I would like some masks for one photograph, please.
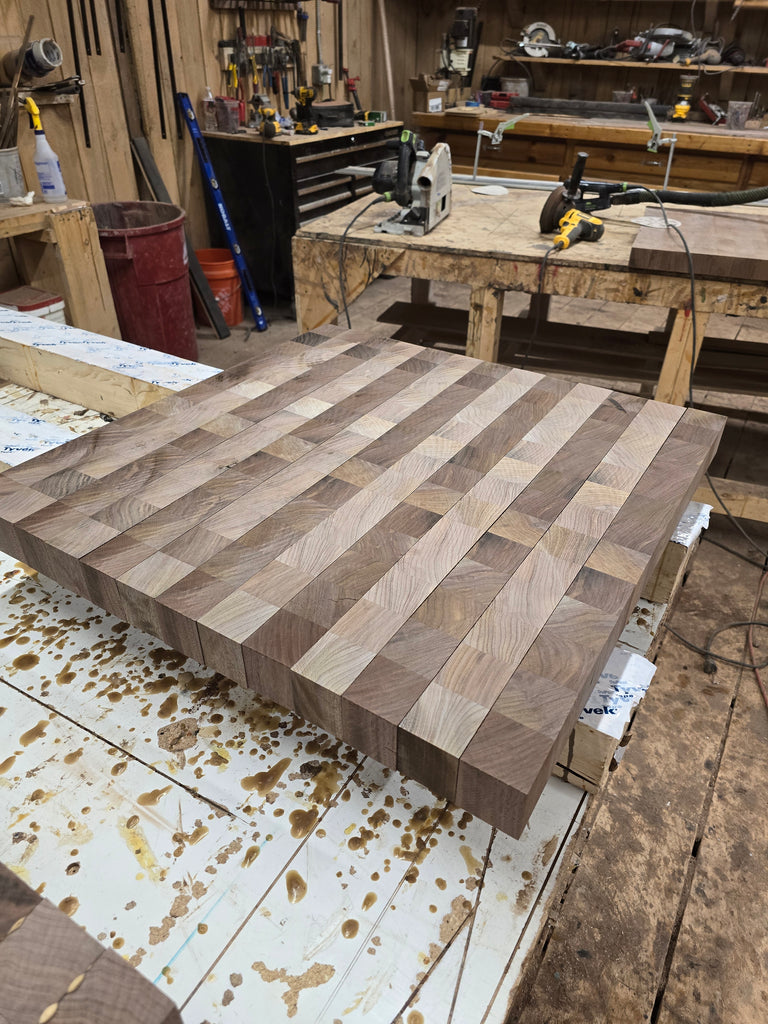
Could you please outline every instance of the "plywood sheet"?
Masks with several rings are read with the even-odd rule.
[[[745,281],[765,282],[768,272],[768,260],[765,256],[766,240],[768,228],[765,217],[758,214],[732,213],[723,210],[698,212],[672,210],[668,211],[669,217],[677,221],[691,253],[695,275]],[[643,226],[632,244],[629,266],[635,269],[689,274],[689,261],[680,237],[675,231]],[[659,217],[657,208],[648,208],[645,215]]]
[[[513,835],[521,833],[565,736],[574,724],[658,552],[666,542],[720,438],[722,418],[352,331],[329,328],[282,343],[239,366],[8,471],[0,479],[0,548],[216,670],[301,714]]]

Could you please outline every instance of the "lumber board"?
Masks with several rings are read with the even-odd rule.
[[[644,584],[718,444],[723,418],[357,332],[329,328],[305,335],[4,473],[0,482],[0,547],[70,588],[264,696],[287,706],[387,765],[403,771],[513,836],[520,836],[556,758]]]
[[[213,369],[192,361],[4,308],[0,309],[0,362],[3,378],[16,384],[113,416],[125,415],[215,373]]]
[[[698,276],[717,277],[729,280],[764,282],[768,271],[768,259],[763,257],[766,226],[764,216],[742,212],[734,213],[723,211],[690,212],[675,210],[674,215],[692,256],[694,273]],[[643,270],[654,270],[661,273],[689,274],[688,257],[679,235],[671,230],[662,230],[648,226],[642,226],[633,242],[629,262],[630,267]],[[646,215],[656,215],[653,208],[647,208]]]

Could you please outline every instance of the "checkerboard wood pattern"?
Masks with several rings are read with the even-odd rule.
[[[624,624],[643,583],[716,449],[724,421],[713,415],[338,328],[321,328],[26,463],[0,476],[0,547],[107,609],[246,686],[293,709],[391,767],[396,767],[514,836],[521,833],[559,750]]]

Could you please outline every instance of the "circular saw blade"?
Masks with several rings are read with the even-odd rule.
[[[560,185],[551,192],[541,211],[539,224],[541,233],[546,234],[552,233],[558,229],[560,220],[570,208],[570,204],[566,196],[564,186]]]
[[[551,46],[557,46],[557,39],[555,31],[549,24],[542,22],[533,22],[523,30],[523,37],[522,48],[529,57],[545,57],[549,55]]]

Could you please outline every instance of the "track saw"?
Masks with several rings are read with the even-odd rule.
[[[431,152],[425,151],[423,143],[412,131],[404,129],[398,139],[388,144],[398,150],[396,158],[384,161],[377,166],[372,179],[372,188],[388,201],[395,201],[403,209],[374,226],[376,231],[397,234],[410,234],[418,236],[426,234],[449,215],[451,207],[452,171],[450,147],[444,143],[437,143]]]

